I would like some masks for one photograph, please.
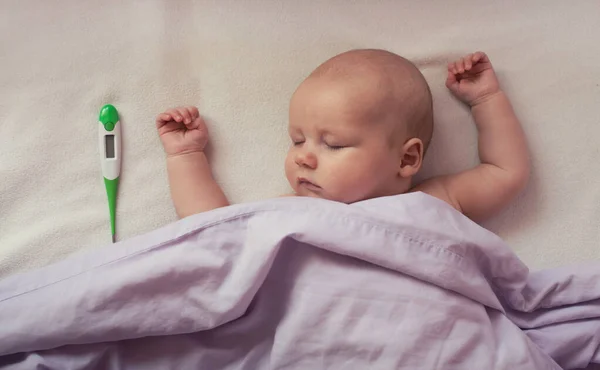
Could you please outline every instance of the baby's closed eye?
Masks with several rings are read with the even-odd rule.
[[[328,149],[333,150],[340,150],[347,147],[348,146],[342,145],[337,145],[325,143]]]
[[[340,150],[346,148],[350,146],[349,144],[348,138],[345,138],[335,137],[332,135],[327,135],[323,137],[322,136],[321,141],[325,146],[328,150]]]
[[[295,146],[297,146],[302,144],[306,141],[304,140],[296,140],[292,139],[292,144]]]

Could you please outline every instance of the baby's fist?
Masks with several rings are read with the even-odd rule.
[[[490,97],[500,91],[499,84],[495,73],[491,63],[486,54],[482,52],[478,52],[468,55],[454,62],[448,64],[448,75],[446,83],[447,88],[460,100],[472,106],[474,106]]]
[[[179,107],[170,109],[158,115],[156,119],[156,124],[159,135],[164,148],[168,156],[173,156],[195,152],[202,152],[206,146],[209,137],[207,127],[197,108],[193,106]]]

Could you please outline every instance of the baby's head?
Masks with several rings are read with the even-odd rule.
[[[289,133],[293,143],[288,153],[285,164],[286,176],[297,195],[323,198],[348,203],[381,196],[400,194],[410,190],[412,177],[419,171],[433,131],[432,97],[428,86],[420,71],[409,61],[395,54],[382,50],[352,50],[333,57],[318,67],[297,89],[291,99],[289,117]]]

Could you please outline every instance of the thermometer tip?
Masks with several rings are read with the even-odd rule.
[[[112,243],[115,243],[116,239],[115,240],[115,236],[116,235],[112,234]]]

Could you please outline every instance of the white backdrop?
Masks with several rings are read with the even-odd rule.
[[[415,61],[430,83],[435,99],[436,128],[422,177],[462,170],[476,163],[476,133],[467,109],[452,98],[444,86],[446,62],[469,51],[482,50],[489,54],[525,128],[531,147],[534,167],[530,188],[505,212],[484,225],[505,238],[533,269],[600,258],[600,113],[600,2],[594,0],[567,2],[558,0],[485,2],[477,1],[300,1],[59,1],[3,0],[0,9],[0,276],[41,266],[81,249],[97,247],[110,241],[107,204],[100,171],[97,141],[97,114],[104,104],[113,103],[122,115],[124,158],[118,208],[118,238],[122,239],[148,231],[176,220],[169,196],[163,152],[154,129],[154,115],[173,105],[196,104],[208,119],[212,136],[212,158],[214,173],[232,202],[255,201],[289,191],[283,173],[283,159],[289,142],[286,133],[288,99],[299,82],[318,64],[337,53],[354,48],[386,48]]]

